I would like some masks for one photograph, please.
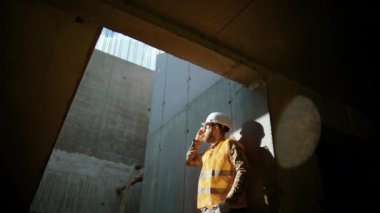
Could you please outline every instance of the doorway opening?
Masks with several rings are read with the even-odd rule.
[[[253,126],[247,124],[256,123],[255,129],[263,132],[260,142],[261,147],[266,147],[273,160],[274,154],[271,133],[270,119],[267,105],[265,84],[261,81],[254,82],[254,86],[248,88],[213,72],[113,31],[104,28],[100,36],[63,125],[31,207],[31,211],[82,211],[95,211],[111,212],[118,211],[122,199],[115,193],[115,189],[128,183],[137,165],[144,165],[144,181],[131,188],[127,208],[129,212],[151,212],[155,209],[163,208],[175,212],[187,212],[194,211],[196,207],[195,195],[199,169],[187,168],[184,163],[186,151],[200,124],[211,111],[220,111],[231,117],[233,127],[230,136],[240,140],[244,128]],[[168,200],[172,200],[171,204],[163,205]],[[144,204],[140,206],[140,196]]]

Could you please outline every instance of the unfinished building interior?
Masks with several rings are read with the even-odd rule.
[[[1,88],[1,149],[2,181],[5,186],[0,212],[28,212],[74,97],[94,49],[95,44],[103,27],[125,34],[220,75],[242,86],[238,86],[224,81],[217,82],[210,90],[220,91],[229,90],[220,100],[228,104],[236,123],[260,117],[264,112],[258,113],[255,102],[244,103],[247,97],[259,101],[261,96],[253,96],[250,92],[265,89],[265,108],[270,114],[269,126],[272,134],[281,212],[376,212],[380,210],[378,194],[370,193],[379,191],[379,144],[375,141],[376,89],[376,52],[379,47],[377,27],[380,23],[379,9],[367,2],[313,0],[305,1],[243,0],[239,1],[219,0],[204,1],[144,0],[28,0],[4,1],[0,11],[0,22],[2,27]],[[204,118],[207,113],[193,105],[178,113],[173,119],[165,121],[167,125],[161,127],[164,117],[151,117],[145,160],[146,175],[142,188],[140,212],[193,212],[193,196],[185,191],[191,186],[195,172],[177,165],[179,156],[176,149],[184,150],[195,128],[192,124]],[[157,138],[161,141],[166,138],[181,138],[182,144],[159,143],[155,146],[148,145]],[[196,100],[207,108],[219,106],[202,95]],[[168,96],[180,91],[177,86],[164,88]],[[316,121],[320,128],[309,124]],[[185,131],[172,131],[180,127]],[[151,110],[165,110],[156,107]],[[156,103],[153,95],[152,106]],[[152,88],[157,91],[163,88]]]

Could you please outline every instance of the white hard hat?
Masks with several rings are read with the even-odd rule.
[[[217,123],[225,126],[229,128],[230,129],[232,129],[232,125],[229,117],[224,114],[220,112],[212,112],[207,116],[206,121],[202,123],[203,126],[207,124],[208,123]]]

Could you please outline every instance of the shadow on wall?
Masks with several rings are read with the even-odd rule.
[[[253,120],[244,123],[240,132],[241,136],[239,142],[243,144],[245,149],[250,168],[249,171],[249,179],[247,189],[248,204],[249,212],[275,213],[279,213],[278,190],[276,176],[276,163],[267,146],[261,147],[262,140],[265,135],[263,126],[259,123]]]

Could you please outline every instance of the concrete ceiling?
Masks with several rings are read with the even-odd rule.
[[[369,19],[367,14],[370,7],[364,3],[360,4],[348,1],[311,0],[307,1],[299,0],[286,1],[272,0],[226,0],[222,1],[218,0],[203,1],[199,0],[189,1],[167,0],[107,0],[111,4],[115,5],[125,11],[192,41],[222,54],[249,67],[260,65],[276,73],[294,80],[311,89],[362,109],[363,96],[373,89],[368,87],[371,77],[365,79],[366,83],[357,83],[357,76],[358,68],[361,73],[371,73],[368,69],[368,60],[363,58],[361,52],[371,52],[368,46],[374,44],[365,41],[374,37],[368,37],[372,22],[379,20]],[[179,54],[179,55],[197,64],[195,57]],[[158,45],[163,49],[175,54],[167,45]],[[235,80],[248,84],[244,80],[237,78]]]
[[[375,57],[367,57],[374,52],[378,44],[374,26],[379,23],[379,18],[375,14],[376,10],[362,1],[361,3],[338,0],[294,0],[290,1],[270,0],[211,0],[207,1],[195,0],[191,1],[167,0],[79,0],[40,0],[79,16],[83,19],[125,34],[179,57],[223,75],[246,85],[256,78],[265,76],[269,73],[279,74],[297,82],[305,87],[350,105],[366,113],[373,108],[361,104],[367,100],[363,95],[373,91],[373,75],[371,71]],[[362,81],[358,82],[358,75],[362,76]]]
[[[217,0],[205,1],[198,0],[194,1],[185,1],[165,0],[151,1],[147,0],[131,1],[124,0],[128,6],[133,6],[162,18],[166,21],[177,25],[214,43],[220,44],[232,51],[242,56],[276,70],[293,70],[297,69],[297,65],[310,54],[310,49],[317,44],[321,44],[320,39],[326,42],[326,38],[323,38],[328,17],[317,15],[323,11],[324,4],[311,1],[304,3],[306,1],[294,1],[290,4],[286,1],[275,1],[231,0],[221,1]]]

